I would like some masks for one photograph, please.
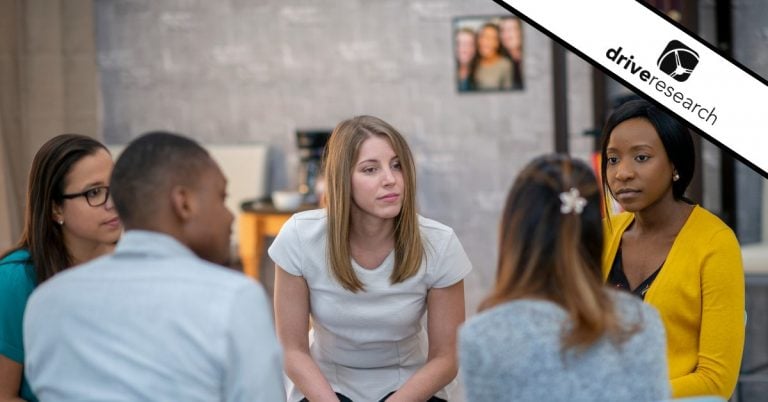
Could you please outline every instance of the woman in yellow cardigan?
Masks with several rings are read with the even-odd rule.
[[[603,186],[626,212],[611,216],[607,221],[603,265],[604,278],[611,285],[628,290],[658,309],[665,325],[667,340],[667,353],[673,396],[716,395],[729,398],[735,388],[743,350],[745,323],[744,276],[739,245],[733,231],[713,214],[684,197],[684,193],[693,175],[695,162],[693,142],[685,126],[645,100],[633,100],[622,105],[610,116],[604,129],[601,168]]]

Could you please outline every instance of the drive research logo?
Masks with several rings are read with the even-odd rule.
[[[699,61],[699,55],[694,51],[679,41],[673,40],[668,43],[666,48],[662,53],[657,62],[658,68],[679,82],[684,82],[689,78]]]
[[[713,126],[715,125],[718,118],[715,105],[702,104],[681,90],[674,87],[655,75],[657,70],[646,68],[640,60],[636,60],[635,56],[621,46],[607,49],[605,55],[607,59],[616,64],[618,69],[624,69],[627,73],[627,82],[640,88],[644,85],[654,89],[660,94],[670,99],[692,114],[694,114],[700,119]],[[694,52],[677,41],[671,41],[657,63],[660,69],[678,81],[685,81],[698,62],[698,55]],[[671,60],[672,66],[666,71],[667,57]],[[648,93],[649,96],[656,97]]]

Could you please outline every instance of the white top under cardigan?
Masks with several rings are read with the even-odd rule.
[[[394,251],[389,254],[381,265],[374,269],[364,269],[352,260],[353,269],[365,286],[365,291],[353,293],[345,289],[331,276],[326,257],[327,219],[326,210],[312,210],[296,214],[285,224],[269,249],[269,256],[289,274],[304,277],[309,288],[310,306],[313,328],[310,334],[310,352],[333,389],[357,402],[378,401],[389,393],[397,390],[427,361],[427,334],[422,322],[426,309],[426,300],[428,289],[448,287],[461,281],[473,268],[453,230],[435,221],[419,216],[419,223],[426,252],[419,273],[403,282],[392,285],[389,278],[394,267]],[[300,391],[288,380],[288,401],[294,402],[304,398]],[[445,389],[436,395],[447,399],[448,395]]]

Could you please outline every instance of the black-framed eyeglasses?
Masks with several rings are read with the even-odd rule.
[[[66,194],[62,194],[62,198],[67,199],[71,199],[79,197],[85,197],[88,204],[92,207],[97,207],[101,206],[105,204],[109,198],[110,191],[109,186],[97,186],[99,187],[94,187],[80,193]]]

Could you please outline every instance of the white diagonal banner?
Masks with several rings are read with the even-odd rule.
[[[503,0],[513,11],[602,67],[629,86],[653,99],[684,120],[735,153],[765,176],[768,171],[768,126],[764,117],[768,112],[768,86],[763,79],[757,78],[711,49],[700,39],[690,35],[635,0]]]

